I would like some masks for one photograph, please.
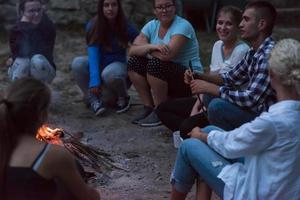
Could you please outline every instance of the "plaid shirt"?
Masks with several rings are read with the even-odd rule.
[[[268,59],[271,51],[275,44],[275,43],[271,37],[268,37],[260,46],[257,51],[252,48],[248,51],[242,60],[233,69],[226,73],[221,75],[224,81],[224,85],[220,87],[220,94],[221,98],[225,99],[234,104],[246,109],[249,109],[255,112],[259,112],[267,111],[270,105],[274,104],[276,100],[275,92],[271,86],[270,82],[270,78],[268,72]]]

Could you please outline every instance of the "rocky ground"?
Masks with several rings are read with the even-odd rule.
[[[140,101],[134,89],[130,88],[131,101],[133,105],[127,113],[118,115],[111,109],[106,112],[104,116],[100,117],[95,117],[93,113],[85,107],[81,99],[81,95],[72,77],[69,69],[69,65],[74,57],[85,54],[84,34],[82,32],[70,31],[58,31],[55,52],[55,59],[58,69],[56,78],[51,86],[53,90],[53,101],[50,112],[50,118],[49,122],[51,126],[63,128],[70,132],[75,132],[82,131],[84,134],[83,141],[100,148],[110,153],[115,161],[127,169],[129,171],[115,170],[106,174],[96,174],[99,175],[90,181],[90,184],[98,188],[101,193],[102,199],[106,200],[142,200],[140,199],[155,200],[168,199],[170,192],[169,176],[176,156],[176,150],[173,146],[171,134],[166,128],[162,126],[153,128],[144,128],[131,124],[130,121],[136,114],[141,107]],[[1,32],[0,43],[0,89],[3,90],[9,83],[4,63],[9,53],[5,35]],[[216,38],[213,34],[200,33],[199,38],[201,46],[201,55],[203,62],[207,65],[210,59],[209,55],[213,42]],[[300,40],[299,29],[285,29],[276,29],[274,36],[277,39],[287,37],[292,37]],[[194,199],[194,195],[191,193],[188,199]]]

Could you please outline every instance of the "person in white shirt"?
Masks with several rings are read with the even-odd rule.
[[[185,199],[196,178],[199,180],[197,198],[200,199],[210,199],[210,189],[213,189],[218,195],[224,199],[246,199],[250,200],[261,199],[300,199],[300,173],[299,169],[300,165],[300,76],[300,43],[293,39],[284,39],[279,42],[272,51],[269,60],[269,72],[272,86],[276,91],[277,103],[272,105],[267,112],[264,112],[258,117],[251,122],[245,124],[238,128],[228,132],[212,127],[207,127],[201,130],[199,127],[194,128],[189,134],[191,138],[184,141],[179,149],[171,180],[172,185],[171,200]],[[238,162],[234,159],[244,158],[244,162]]]

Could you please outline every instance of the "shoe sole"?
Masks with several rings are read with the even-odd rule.
[[[105,108],[101,108],[94,114],[97,116],[99,116],[104,113],[106,109]]]
[[[148,124],[146,123],[140,123],[139,125],[143,127],[153,127],[162,125],[162,122],[157,122],[155,123]]]
[[[119,114],[123,113],[129,110],[130,106],[130,105],[129,103],[126,107],[120,110],[117,110],[116,113]]]

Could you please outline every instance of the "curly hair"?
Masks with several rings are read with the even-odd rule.
[[[296,89],[295,90],[300,96],[300,42],[294,39],[284,39],[279,41],[274,48],[271,53],[269,60],[269,68],[278,76],[280,80],[283,85],[292,89]]]

